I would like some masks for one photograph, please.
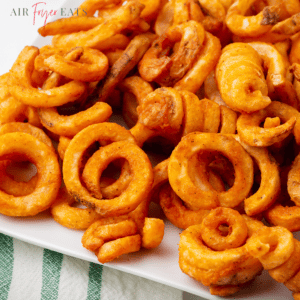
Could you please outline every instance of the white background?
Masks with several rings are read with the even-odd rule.
[[[51,19],[53,20],[61,17],[61,12],[60,8],[64,2],[63,0],[12,0],[8,1],[1,1],[0,20],[1,35],[0,36],[1,40],[0,45],[0,75],[8,71],[21,50],[27,45],[33,45],[35,39],[38,35],[37,31],[39,27],[43,26],[45,17],[36,15],[35,21],[35,25],[33,24],[34,20],[34,9],[33,5],[37,4],[37,10],[43,9],[44,11],[58,10],[57,15]],[[22,16],[23,8],[28,10],[28,16]],[[21,15],[14,16],[13,9],[18,15],[18,13],[20,7]],[[72,7],[66,7],[66,13]],[[47,39],[45,39],[46,44]]]

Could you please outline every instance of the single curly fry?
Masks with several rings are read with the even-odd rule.
[[[44,64],[49,67],[49,69],[64,76],[73,80],[88,82],[99,81],[105,76],[108,69],[108,60],[106,56],[101,52],[95,49],[84,48],[83,53],[78,61],[71,61],[62,57],[62,56],[55,54],[45,59]]]
[[[171,154],[168,168],[169,180],[172,187],[176,194],[193,209],[197,209],[201,208],[208,209],[214,208],[220,205],[228,207],[235,207],[246,198],[252,186],[253,180],[253,165],[252,160],[239,143],[234,140],[234,138],[226,135],[210,133],[203,133],[195,132],[183,137]],[[208,190],[202,190],[197,187],[190,176],[191,160],[200,152],[206,152],[217,151],[229,159],[234,167],[235,171],[235,180],[233,185],[229,190],[218,193],[212,187]]]
[[[99,167],[97,154],[93,154],[89,159],[85,165],[82,175],[82,180],[85,184],[92,196],[99,199],[104,198],[108,199],[112,199],[121,195],[128,187],[132,178],[130,167],[128,161],[122,162],[120,174],[119,178],[115,180],[108,186],[102,186],[103,179],[100,181],[103,169]]]
[[[76,200],[89,207],[95,208],[97,212],[103,216],[120,215],[131,211],[135,209],[149,191],[153,180],[152,167],[148,158],[145,153],[136,146],[128,142],[116,142],[110,145],[100,148],[99,154],[104,164],[115,159],[119,156],[125,155],[133,165],[131,170],[133,178],[125,192],[113,200],[100,200],[92,197],[86,189],[82,185],[80,178],[80,162],[85,150],[96,141],[100,140],[126,140],[128,135],[124,133],[125,129],[121,130],[122,126],[112,125],[108,123],[101,123],[99,124],[90,126],[78,133],[72,140],[66,151],[63,164],[63,171],[66,186],[70,194],[75,196]],[[128,158],[127,149],[123,154],[122,149],[126,146],[138,155],[133,158]],[[94,132],[94,128],[105,129],[105,132]],[[136,191],[135,183],[141,184],[140,188]],[[120,128],[119,133],[115,132],[116,127]],[[137,174],[145,174],[137,178]],[[103,160],[106,155],[108,160]],[[85,135],[89,132],[89,136]],[[108,151],[113,150],[113,152]]]
[[[16,197],[9,195],[2,191],[0,191],[0,213],[10,216],[33,216],[50,207],[50,206],[56,197],[61,183],[61,178],[60,169],[56,155],[52,148],[46,145],[46,144],[30,134],[21,132],[5,133],[0,138],[1,143],[0,156],[8,159],[20,156],[24,156],[30,160],[37,168],[38,178],[35,189],[31,194],[24,196]]]
[[[216,76],[217,82],[222,98],[230,108],[236,111],[250,113],[264,108],[272,102],[268,96],[268,90],[262,67],[262,62],[258,53],[249,45],[242,43],[234,43],[223,48],[221,56],[216,68]]]
[[[294,239],[294,243],[295,243],[293,252],[289,259],[284,263],[281,265],[275,268],[268,270],[270,276],[278,282],[284,283],[286,282],[295,275],[296,275],[299,270],[300,266],[300,262],[298,259],[300,252],[300,243],[299,241]]]
[[[39,108],[38,111],[42,125],[50,131],[56,134],[64,136],[69,136],[71,137],[75,135],[83,129],[90,125],[97,123],[101,123],[108,120],[112,113],[112,109],[107,103],[101,102],[96,102],[93,106],[85,110],[69,116],[67,115],[60,115],[57,110],[57,108]]]
[[[292,254],[294,250],[294,239],[292,233],[285,228],[278,226],[272,227],[268,227],[264,226],[250,238],[247,240],[246,247],[250,254],[254,257],[258,258],[262,264],[265,269],[269,270],[277,267],[286,262]]]
[[[63,226],[68,228],[81,230],[86,229],[94,222],[101,217],[94,210],[87,208],[82,208],[71,206],[75,201],[75,199],[69,195],[65,187],[61,188],[55,201],[51,206],[51,213],[55,221]]]
[[[126,236],[126,237],[111,241],[104,244],[99,250],[96,254],[98,259],[100,263],[105,263],[113,260],[124,254],[126,254],[139,251],[141,247],[141,237],[138,233],[138,235]]]
[[[163,220],[155,218],[150,218],[146,217],[145,220],[142,232],[142,247],[149,249],[155,248],[160,245],[163,239],[164,233],[164,224]]]
[[[242,216],[236,211],[228,208],[220,207],[213,210],[206,216],[202,222],[202,238],[206,245],[212,249],[218,251],[222,251],[228,249],[236,248],[242,246],[246,240],[248,236],[248,230],[246,222]],[[228,234],[224,237],[219,229],[220,225],[228,226]]]
[[[168,55],[172,47],[172,42],[167,38],[165,34],[160,36],[155,40],[154,40],[150,48],[146,52],[139,63],[138,67],[140,75],[144,80],[149,82],[163,78],[166,76],[169,70],[172,63],[171,59]]]
[[[54,36],[52,40],[52,44],[57,47],[65,47],[70,48],[79,46],[93,48],[97,48],[101,47],[101,44],[114,35],[121,32],[121,31],[129,26],[134,20],[140,16],[141,12],[145,6],[137,1],[129,1],[124,5],[122,6],[111,15],[110,19],[104,22],[89,30],[85,31],[80,31],[75,33],[59,35]]]
[[[295,109],[288,105],[277,101],[273,101],[270,105],[263,109],[259,111],[255,112],[251,114],[243,114],[238,118],[237,123],[237,130],[241,140],[251,146],[262,147],[270,146],[275,143],[283,140],[292,132],[293,132],[297,143],[299,143],[299,112]],[[268,117],[279,117],[283,124],[276,127],[268,128],[262,128],[258,126]]]
[[[39,34],[44,37],[52,35],[51,36],[59,34],[68,34],[80,31],[87,31],[104,22],[104,19],[100,17],[96,17],[92,16],[93,17],[83,16],[78,16],[76,17],[62,18],[48,23],[38,29]]]
[[[121,214],[129,212],[138,206],[147,195],[151,187],[153,178],[151,165],[149,160],[145,153],[140,148],[133,144],[128,142],[114,142],[112,144],[102,147],[90,158],[85,166],[82,176],[88,190],[90,191],[91,195],[82,187],[74,187],[76,188],[70,191],[79,198],[81,203],[94,208],[101,213],[107,216],[115,214]],[[100,178],[103,171],[107,167],[109,163],[118,158],[124,158],[129,162],[131,179],[126,189],[117,196],[109,200],[96,200],[98,199],[102,199],[101,190],[99,186]],[[97,199],[92,197],[96,195]],[[127,181],[125,177],[124,181]]]
[[[225,22],[229,29],[236,35],[244,37],[256,37],[266,33],[271,30],[272,26],[276,24],[280,18],[280,7],[276,6],[268,6],[264,8],[261,12],[254,16],[245,16],[246,13],[251,6],[256,0],[244,1],[246,0],[238,0],[231,5],[227,12],[226,18]]]
[[[264,212],[264,215],[266,219],[271,225],[275,226],[279,226],[287,228],[290,232],[295,232],[300,230],[300,207],[296,206],[297,205],[291,206],[284,206],[280,204],[276,204],[274,205]]]
[[[15,196],[25,196],[30,194],[34,191],[38,179],[38,175],[34,175],[28,182],[24,181],[16,181],[10,176],[6,172],[6,167],[12,162],[10,161],[4,160],[0,162],[1,173],[0,176],[0,189],[8,194]],[[44,143],[48,146],[55,152],[52,142],[48,136],[40,129],[28,123],[15,122],[11,122],[0,126],[0,135],[3,135],[7,133],[20,132],[27,133],[35,137],[39,140]]]
[[[137,228],[135,222],[129,219],[130,220],[119,220],[119,222],[111,222],[108,220],[107,224],[103,224],[103,220],[97,220],[90,225],[85,232],[82,237],[82,243],[84,247],[91,251],[95,251],[100,248],[101,248],[104,243],[110,240],[113,240],[128,236],[133,235],[137,233]]]
[[[31,46],[26,46],[19,55],[12,68],[8,82],[9,86],[9,90],[12,96],[23,103],[29,105],[36,107],[50,107],[62,105],[66,103],[75,101],[77,99],[86,91],[86,87],[84,83],[76,81],[70,81],[64,85],[47,90],[42,90],[35,88],[31,85],[31,76],[34,65],[34,60],[39,52],[38,48]]]
[[[203,284],[212,288],[220,287],[220,289],[243,284],[252,280],[261,273],[262,269],[261,263],[250,255],[246,249],[245,243],[240,247],[218,251],[214,251],[204,244],[202,237],[202,226],[201,224],[191,226],[182,232],[180,236],[179,249],[179,265],[182,271],[193,278],[199,281]],[[263,226],[263,224],[249,217],[245,219],[248,229],[248,236],[251,236],[252,232],[251,228],[253,222],[256,229]],[[227,291],[235,291],[238,289],[227,289]]]
[[[207,75],[213,70],[216,65],[221,54],[221,45],[219,39],[206,31],[205,36],[204,44],[199,54],[192,67],[185,75],[185,76],[174,85],[174,88],[181,91],[186,90],[195,93],[199,90]]]
[[[169,184],[166,184],[160,188],[159,197],[159,203],[165,215],[170,222],[175,226],[182,229],[185,229],[192,225],[201,224],[204,218],[208,215],[210,211],[206,209],[190,210],[183,204],[181,200],[172,189]]]
[[[293,88],[290,80],[288,79],[287,74],[289,64],[286,60],[273,45],[267,43],[259,42],[251,42],[253,43],[248,43],[260,56],[263,60],[264,66],[268,71],[267,75],[266,80],[268,87],[268,95],[275,101],[277,97],[281,101],[297,109],[299,106],[299,101]]]
[[[262,148],[254,147],[248,145],[240,141],[240,138],[236,135],[235,137],[254,160],[258,166],[260,170],[261,175],[260,186],[258,190],[254,194],[249,197],[245,199],[244,204],[245,211],[247,215],[252,216],[256,215],[264,211],[274,204],[278,197],[280,192],[280,180],[279,169],[276,161],[269,152],[266,148]]]

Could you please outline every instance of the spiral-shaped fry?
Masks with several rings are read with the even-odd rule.
[[[263,109],[259,111],[255,112],[251,114],[243,114],[238,118],[237,123],[237,130],[241,140],[248,144],[252,146],[260,147],[264,147],[269,146],[277,142],[284,140],[289,134],[293,132],[297,143],[299,143],[300,136],[299,135],[299,130],[300,126],[299,117],[300,116],[298,111],[292,107],[286,104],[277,101],[273,101],[270,105]],[[261,128],[260,125],[267,117],[279,117],[282,124],[278,126],[269,128]]]
[[[258,53],[249,45],[242,43],[234,43],[223,48],[221,56],[216,68],[216,77],[218,85],[222,98],[229,107],[237,111],[250,113],[267,107],[272,102],[268,96],[268,90],[262,67],[262,61]]]
[[[199,281],[203,284],[210,287],[216,293],[219,288],[218,294],[227,296],[239,290],[240,286],[254,279],[262,270],[262,266],[258,259],[253,258],[247,250],[246,243],[239,240],[239,233],[236,237],[239,246],[218,251],[212,249],[205,243],[210,239],[203,240],[203,230],[207,223],[205,219],[218,215],[214,228],[222,224],[231,226],[231,221],[229,221],[223,213],[229,212],[229,216],[233,211],[232,209],[220,208],[213,210],[206,216],[201,224],[191,226],[182,232],[180,236],[179,249],[179,264],[182,271],[191,277]],[[251,236],[255,230],[256,230],[264,225],[260,222],[248,217],[244,218],[236,212],[239,216],[238,220],[243,223],[239,223],[236,219],[230,217],[234,225],[242,231],[242,240]],[[227,239],[223,236],[223,232],[216,228],[216,238],[222,240]],[[227,235],[230,241],[231,231],[230,228]],[[236,235],[233,231],[232,236]],[[228,288],[234,286],[235,288]]]
[[[72,102],[79,98],[86,90],[86,86],[84,83],[77,81],[71,81],[61,86],[52,88],[48,90],[41,90],[33,87],[31,83],[31,76],[34,65],[34,61],[39,52],[38,48],[31,46],[26,46],[19,55],[10,72],[9,82],[9,92],[18,100],[25,104],[37,107],[50,107],[62,105],[66,103]]]
[[[134,140],[132,136],[130,142],[120,142],[127,139],[130,134],[125,128],[113,123],[99,123],[101,124],[92,125],[81,131],[72,139],[65,153],[63,164],[63,171],[65,183],[69,193],[78,201],[87,206],[94,209],[103,216],[120,215],[127,213],[135,209],[147,195],[151,188],[153,177],[152,167],[149,159],[143,151],[134,144]],[[101,148],[94,154],[99,160],[97,164],[99,168],[98,176],[107,167],[109,163],[116,159],[121,158],[128,160],[131,167],[132,178],[126,190],[119,196],[109,200],[102,200],[92,197],[90,193],[83,186],[80,177],[81,160],[87,148],[97,141],[102,141],[100,140],[117,141]],[[94,179],[87,179],[93,188],[97,186]],[[94,159],[92,155],[91,159]]]
[[[168,170],[170,184],[177,195],[193,209],[197,209],[201,208],[208,209],[214,208],[220,205],[227,207],[235,207],[246,198],[253,184],[253,164],[252,160],[239,143],[235,141],[233,137],[221,134],[211,133],[203,133],[195,132],[189,134],[182,138],[180,142],[173,151],[171,155]],[[235,180],[233,186],[225,192],[218,192],[212,188],[211,184],[205,184],[209,189],[202,189],[195,185],[191,177],[191,171],[193,164],[193,158],[200,152],[212,153],[219,152],[230,160],[235,170]],[[208,178],[202,176],[202,181]]]

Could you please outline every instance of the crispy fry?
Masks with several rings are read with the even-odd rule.
[[[225,135],[209,133],[202,133],[197,132],[189,134],[183,138],[171,154],[168,170],[170,183],[173,189],[180,198],[194,209],[202,208],[207,209],[215,208],[219,205],[230,207],[235,207],[246,198],[252,186],[253,181],[253,167],[251,158],[243,149],[232,137]],[[189,174],[191,158],[201,151],[218,151],[228,158],[232,163],[235,169],[235,182],[232,188],[225,192],[217,193],[214,189],[206,190],[202,190],[195,186]]]
[[[245,16],[246,13],[251,6],[256,0],[244,1],[246,0],[238,0],[232,4],[228,10],[226,17],[226,24],[231,31],[236,35],[244,37],[256,37],[266,33],[271,30],[272,26],[278,22],[280,18],[280,7],[272,6],[264,8],[262,12],[259,13],[255,16]]]
[[[10,216],[30,216],[35,215],[44,210],[50,207],[50,206],[56,197],[61,183],[60,170],[56,156],[52,148],[31,135],[23,132],[15,132],[11,133],[7,133],[1,136],[0,135],[1,145],[1,157],[12,158],[17,155],[24,155],[32,161],[36,165],[38,174],[39,174],[35,189],[31,194],[24,196],[16,197],[9,195],[2,191],[0,191],[1,213]]]
[[[229,107],[237,111],[250,113],[264,108],[270,104],[271,100],[267,95],[268,91],[261,63],[261,59],[256,51],[249,45],[241,43],[234,43],[224,48],[216,69],[216,77],[218,85],[222,98]]]
[[[140,14],[144,7],[144,5],[137,1],[131,0],[133,1],[128,1],[125,5],[120,7],[115,13],[111,15],[111,18],[91,29],[87,31],[82,31],[65,35],[58,35],[54,36],[52,40],[52,44],[57,47],[68,47],[70,48],[78,46],[94,48],[98,48],[101,47],[101,44],[114,35],[119,33],[130,25],[132,21],[139,17]]]
[[[11,70],[10,76],[8,81],[9,87],[9,91],[13,97],[25,104],[37,107],[51,107],[75,101],[77,99],[85,92],[86,88],[85,84],[77,81],[71,81],[62,86],[53,88],[49,90],[40,90],[31,86],[31,76],[35,57],[37,56],[39,51],[38,48],[26,46],[19,55]]]
[[[269,106],[261,110],[251,114],[243,114],[238,118],[237,123],[237,130],[241,140],[248,144],[252,146],[263,147],[269,146],[284,139],[293,131],[297,143],[299,143],[299,112],[295,109],[288,105],[277,101],[273,101]],[[266,117],[275,117],[278,116],[283,124],[276,127],[268,128],[263,128],[259,127]]]

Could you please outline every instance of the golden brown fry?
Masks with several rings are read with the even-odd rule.
[[[271,31],[271,32],[279,34],[289,35],[293,35],[300,31],[300,13],[298,13],[291,16],[291,17],[274,25]]]
[[[129,26],[132,22],[134,20],[139,17],[144,7],[144,5],[137,1],[131,0],[133,1],[128,1],[125,5],[120,7],[114,14],[112,14],[110,19],[105,22],[100,24],[93,28],[87,31],[83,31],[69,34],[65,35],[60,35],[54,36],[52,40],[52,44],[57,47],[67,47],[71,48],[73,47],[80,46],[94,48],[99,48],[101,44],[114,35],[121,32],[121,31]]]
[[[213,250],[218,251],[223,251],[229,249],[236,248],[242,246],[245,242],[248,236],[248,230],[246,222],[242,216],[236,211],[228,208],[220,207],[213,210],[205,217],[201,223],[202,234],[202,238],[206,245]],[[219,229],[220,226],[226,224],[228,227],[228,234],[224,237]]]
[[[155,248],[160,245],[163,239],[164,233],[164,224],[163,220],[155,218],[150,218],[146,217],[145,220],[142,232],[142,247],[149,249]]]
[[[293,252],[295,247],[294,240],[292,233],[285,228],[278,226],[273,227],[269,227],[263,226],[247,241],[246,246],[247,249],[252,256],[259,259],[265,270],[273,269],[281,265],[287,261],[291,256]]]
[[[105,263],[113,260],[124,254],[126,254],[139,251],[141,246],[141,236],[139,235],[132,235],[105,243],[99,250],[96,255],[100,263]]]
[[[258,190],[252,195],[246,198],[244,202],[244,208],[247,215],[252,216],[256,215],[264,211],[274,204],[278,197],[280,192],[280,179],[278,166],[275,160],[266,148],[252,147],[240,141],[240,137],[236,136],[235,137],[254,160],[258,166],[260,170],[261,175],[260,186]]]
[[[72,140],[65,153],[63,168],[64,180],[69,193],[78,201],[85,205],[94,209],[103,216],[120,215],[132,211],[139,205],[150,190],[153,178],[153,174],[152,167],[148,158],[144,152],[136,146],[131,147],[133,140],[130,142],[116,142],[110,145],[100,148],[101,152],[98,152],[100,156],[105,155],[101,159],[105,165],[104,157],[107,155],[108,160],[114,160],[115,156],[126,155],[130,148],[138,156],[129,158],[129,161],[133,163],[132,168],[133,178],[125,192],[112,200],[100,200],[93,197],[90,194],[82,185],[80,177],[81,160],[86,149],[98,140],[128,140],[128,131],[118,125],[109,123],[100,123],[88,127],[77,134]],[[121,151],[126,145],[127,149],[123,155]],[[135,193],[137,188],[134,183],[142,184]],[[95,132],[95,128],[100,129]],[[118,146],[120,146],[118,151]]]
[[[71,81],[64,85],[47,90],[41,90],[33,87],[31,83],[31,76],[34,64],[34,61],[39,52],[38,48],[31,46],[26,46],[19,55],[12,68],[8,82],[9,86],[9,91],[13,97],[25,104],[37,107],[51,107],[75,101],[77,99],[86,91],[86,86],[84,83],[76,81]]]
[[[175,226],[182,229],[185,229],[192,225],[201,224],[203,220],[208,214],[210,210],[204,209],[192,210],[187,208],[182,201],[176,194],[172,189],[169,184],[166,184],[160,188],[159,199],[159,203],[165,215],[170,222]]]
[[[203,133],[195,132],[183,137],[180,142],[172,152],[168,168],[169,180],[173,189],[179,197],[191,207],[195,209],[203,208],[208,209],[214,208],[220,205],[228,207],[235,207],[246,198],[252,186],[253,180],[253,167],[252,160],[239,143],[235,141],[232,137],[225,135],[210,133]],[[215,151],[219,152],[231,161],[235,170],[235,184],[227,191],[218,193],[212,187],[208,190],[201,189],[197,187],[190,177],[191,159],[198,153],[204,151],[208,152]]]
[[[51,213],[55,221],[64,226],[73,229],[77,229],[79,230],[86,229],[94,222],[101,217],[94,210],[87,208],[81,208],[73,206],[75,199],[69,195],[65,187],[61,188],[55,201],[51,206]]]
[[[263,109],[259,111],[255,112],[251,114],[243,114],[238,118],[237,123],[237,130],[240,137],[242,141],[252,146],[260,147],[264,147],[269,146],[275,143],[283,140],[292,132],[293,132],[297,143],[299,143],[299,116],[300,116],[298,111],[292,107],[286,104],[277,101],[273,101],[270,105]],[[261,128],[260,125],[267,117],[277,117],[277,116],[281,119],[282,124],[276,127],[268,128]]]
[[[251,256],[246,249],[246,244],[241,245],[240,247],[219,251],[215,251],[206,246],[202,238],[202,224],[191,226],[182,232],[180,236],[179,249],[179,266],[184,273],[195,279],[203,284],[212,288],[212,291],[220,292],[216,288],[220,287],[220,290],[224,290],[228,292],[235,292],[240,289],[226,288],[233,285],[238,286],[250,281],[262,272],[262,266],[259,261]],[[253,229],[256,230],[264,225],[260,222],[250,218],[245,218],[248,229],[248,237],[253,234]]]
[[[248,44],[254,48],[263,60],[264,64],[264,68],[268,71],[267,75],[266,80],[268,87],[268,95],[274,100],[276,100],[276,95],[279,99],[279,100],[297,109],[299,106],[299,102],[297,98],[295,90],[294,90],[291,82],[288,78],[288,70],[289,64],[286,60],[277,50],[273,45],[261,42],[253,42]]]
[[[268,90],[262,67],[262,62],[260,57],[256,51],[249,45],[242,43],[233,43],[224,48],[216,69],[216,77],[218,85],[222,98],[229,107],[236,111],[245,112],[250,113],[264,108],[269,105],[271,101],[267,94],[268,94]]]
[[[11,133],[7,133],[1,136],[0,135],[1,146],[0,153],[1,157],[12,159],[17,155],[24,156],[37,166],[38,178],[35,189],[31,194],[24,196],[16,197],[9,195],[2,191],[0,191],[0,213],[10,216],[33,216],[44,210],[48,209],[55,199],[57,195],[61,182],[60,169],[56,156],[52,148],[31,135],[23,132],[15,132]]]
[[[51,70],[73,80],[88,82],[100,81],[106,75],[108,68],[108,60],[106,56],[101,52],[95,49],[84,48],[83,53],[78,61],[72,61],[59,55],[55,54],[51,56],[44,60],[44,64]]]
[[[279,226],[287,228],[288,230],[292,232],[299,231],[300,229],[300,207],[296,206],[297,205],[291,206],[284,206],[281,204],[277,203],[271,207],[265,211],[264,215],[267,221],[273,226]]]
[[[256,0],[249,0],[251,1],[243,0],[238,0],[232,4],[228,10],[226,17],[226,24],[233,34],[244,37],[256,37],[266,33],[271,30],[272,26],[278,22],[280,18],[280,7],[275,6],[265,7],[263,11],[254,16],[245,16],[246,13],[251,6]]]

